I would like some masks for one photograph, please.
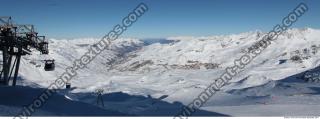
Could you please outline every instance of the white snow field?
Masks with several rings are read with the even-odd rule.
[[[82,116],[86,115],[120,116],[132,115],[143,116],[173,116],[179,113],[183,105],[187,105],[211,83],[222,74],[227,67],[233,65],[234,60],[240,58],[253,43],[257,42],[265,33],[258,31],[254,31],[240,34],[204,37],[172,37],[165,39],[151,40],[128,39],[119,39],[112,43],[112,50],[103,52],[85,68],[78,71],[78,75],[71,80],[72,89],[68,90],[64,89],[50,99],[42,108],[38,109],[34,115],[51,116]],[[290,29],[284,33],[246,67],[244,71],[231,80],[231,84],[224,87],[221,91],[217,93],[193,115],[197,116],[319,116],[320,104],[320,82],[306,82],[303,77],[304,72],[312,69],[317,73],[320,62],[320,30],[309,28],[302,29]],[[23,58],[19,75],[18,87],[8,87],[0,86],[0,115],[5,116],[15,115],[40,94],[42,90],[50,85],[68,66],[72,66],[74,60],[81,57],[90,47],[100,39],[85,39],[63,40],[51,39],[49,45],[50,52],[48,56],[42,55],[36,52]],[[55,71],[43,71],[44,59],[56,59],[56,67]],[[97,96],[94,92],[98,89],[104,89],[103,99],[105,107],[96,104]],[[110,57],[115,60],[106,60]]]

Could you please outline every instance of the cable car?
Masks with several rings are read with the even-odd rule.
[[[47,71],[53,71],[55,69],[55,65],[54,61],[56,60],[44,60],[45,62],[44,70]]]

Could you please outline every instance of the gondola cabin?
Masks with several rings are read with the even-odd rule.
[[[45,60],[45,64],[44,69],[46,71],[53,71],[55,69],[55,65],[54,61],[56,60]]]

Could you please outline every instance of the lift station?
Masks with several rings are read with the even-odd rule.
[[[45,36],[39,36],[37,32],[35,30],[33,25],[25,24],[14,24],[12,21],[11,17],[0,17],[0,51],[2,51],[2,60],[0,66],[1,70],[0,75],[0,84],[5,85],[11,86],[15,86],[16,84],[20,64],[21,56],[28,55],[30,55],[32,51],[31,48],[36,50],[45,55],[49,53],[48,46],[48,42]],[[53,70],[54,68],[54,63],[53,61],[49,62],[46,61],[45,68],[47,67],[48,70]]]

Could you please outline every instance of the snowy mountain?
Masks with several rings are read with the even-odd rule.
[[[172,37],[165,39],[150,41],[145,41],[137,39],[119,39],[112,43],[112,48],[103,52],[85,68],[79,71],[77,76],[71,80],[73,90],[60,92],[60,95],[69,97],[65,99],[93,105],[97,98],[93,94],[96,89],[104,89],[105,93],[103,96],[106,107],[101,110],[112,110],[120,114],[137,115],[174,115],[180,111],[181,106],[189,103],[215,79],[219,77],[228,66],[232,66],[235,59],[240,58],[243,54],[249,50],[251,45],[258,41],[265,33],[257,31],[238,34],[204,37]],[[246,67],[243,72],[231,80],[231,84],[225,87],[207,102],[196,115],[228,116],[273,116],[296,115],[315,115],[319,113],[315,110],[320,110],[320,86],[315,82],[307,82],[303,81],[305,72],[309,70],[316,70],[320,63],[320,30],[308,28],[303,29],[290,29],[284,33]],[[51,39],[49,45],[50,52],[48,56],[44,56],[37,53],[23,57],[20,71],[18,85],[34,88],[45,88],[51,84],[68,66],[72,66],[72,62],[88,50],[89,46],[95,44],[100,39],[85,39],[63,40]],[[56,59],[56,70],[47,72],[43,70],[43,59]],[[51,110],[46,110],[38,115],[50,115],[61,114]],[[16,108],[20,106],[3,103],[0,106],[7,108]],[[0,115],[10,115],[7,110],[0,111]]]

